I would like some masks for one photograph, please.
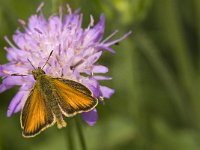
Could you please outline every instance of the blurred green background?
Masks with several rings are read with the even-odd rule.
[[[97,22],[101,13],[104,13],[106,17],[106,30],[105,37],[116,29],[120,31],[116,38],[132,29],[133,34],[123,41],[113,47],[117,52],[115,55],[105,52],[99,63],[109,66],[110,71],[107,75],[112,76],[114,80],[101,83],[116,89],[116,92],[111,99],[105,100],[105,104],[99,104],[97,108],[99,113],[99,120],[95,126],[90,127],[83,122],[79,116],[75,117],[82,126],[87,149],[92,150],[123,150],[127,149],[138,150],[200,150],[200,55],[200,0],[89,0],[45,0],[45,6],[43,11],[48,17],[61,4],[69,3],[73,10],[79,7],[84,15],[84,27],[89,23],[89,15],[92,14]],[[33,139],[24,139],[21,135],[21,130],[19,120],[19,113],[14,115],[10,118],[6,118],[6,111],[10,101],[17,91],[17,87],[0,95],[0,150],[58,150],[66,150],[74,147],[75,150],[82,149],[74,118],[68,118],[68,127],[59,131],[55,125]],[[21,18],[27,21],[29,16],[35,12],[40,0],[29,1],[25,0],[0,0],[0,63],[6,63],[4,47],[8,45],[3,38],[6,34],[11,39],[12,35],[19,25],[17,19]]]

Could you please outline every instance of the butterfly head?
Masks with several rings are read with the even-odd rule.
[[[39,77],[45,74],[44,70],[42,70],[39,66],[38,68],[33,70],[32,73],[34,77],[35,81],[36,80],[39,78],[41,78]]]
[[[48,61],[50,58],[53,52],[53,50],[52,50],[49,55],[48,58],[42,68],[40,67],[36,68],[29,59],[27,59],[29,63],[30,63],[34,70],[32,71],[32,75],[33,75],[35,80],[36,80],[42,76],[42,75],[46,74],[43,69],[46,65],[48,62]]]

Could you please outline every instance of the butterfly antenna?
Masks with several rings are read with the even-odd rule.
[[[47,60],[43,66],[42,69],[43,69],[48,62],[48,61],[50,58],[53,52],[53,50],[52,50],[49,55]]]
[[[20,74],[16,73],[13,73],[15,74],[11,74],[11,76],[29,76],[27,75]]]
[[[30,60],[27,58],[27,59],[33,68],[36,69]]]

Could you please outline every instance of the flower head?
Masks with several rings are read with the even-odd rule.
[[[116,40],[108,42],[108,41],[116,32],[112,33],[106,40],[102,40],[105,26],[105,19],[103,15],[100,16],[100,20],[95,26],[92,15],[90,23],[86,29],[82,28],[82,15],[77,11],[73,12],[67,4],[68,12],[64,17],[61,10],[59,16],[53,15],[46,19],[41,11],[40,12],[42,4],[38,9],[36,14],[32,15],[29,19],[27,24],[22,20],[18,20],[23,27],[23,31],[18,29],[13,36],[14,45],[6,36],[5,39],[8,43],[10,47],[6,47],[8,63],[0,65],[0,75],[3,79],[2,83],[0,86],[0,93],[13,87],[14,86],[20,86],[18,93],[13,98],[9,106],[7,113],[8,117],[15,113],[19,112],[22,108],[22,106],[35,82],[32,74],[33,66],[38,67],[42,67],[53,49],[53,53],[44,69],[47,75],[54,77],[62,77],[74,80],[80,82],[89,88],[97,98],[102,97],[109,98],[114,92],[114,90],[99,84],[99,80],[110,80],[110,77],[95,75],[98,73],[102,74],[108,72],[108,68],[105,66],[97,64],[96,63],[105,50],[112,52],[115,51],[109,47],[129,36],[130,32]],[[93,125],[97,119],[97,111],[95,109],[87,113],[82,114],[83,118],[89,125]],[[25,75],[27,76],[10,76],[13,74],[18,74]]]

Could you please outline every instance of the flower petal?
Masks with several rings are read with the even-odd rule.
[[[93,66],[92,72],[95,73],[107,73],[108,72],[108,68],[102,65],[97,65]]]
[[[80,69],[80,71],[84,71],[85,68],[87,71],[87,68],[92,66],[100,57],[102,55],[102,51],[101,51],[99,52],[98,52],[88,57],[87,60],[86,60],[81,64],[78,66],[77,65],[77,69]]]
[[[99,23],[94,26],[93,28],[88,30],[88,28],[85,32],[85,34],[83,44],[85,46],[91,44],[89,43],[94,43],[99,42],[102,38],[104,33],[105,17],[102,15],[101,15]]]
[[[28,24],[28,28],[31,32],[35,33],[39,33],[34,29],[41,29],[39,30],[43,29],[44,29],[44,28],[47,24],[47,22],[43,14],[42,13],[38,16],[36,15],[32,15],[29,19]]]
[[[100,94],[100,90],[99,83],[98,84],[97,80],[95,80],[92,76],[91,78],[87,78],[83,79],[82,83],[88,87],[92,92],[94,97],[98,98]]]
[[[103,97],[108,98],[109,98],[113,95],[114,91],[114,90],[105,86],[100,86],[100,90]]]
[[[17,108],[20,103],[21,105],[21,101],[25,94],[27,95],[27,91],[19,91],[13,98],[8,108],[7,115],[7,117],[9,117],[15,112],[16,112],[20,110],[21,108],[20,106],[20,109],[18,107],[17,111],[16,111],[16,107]]]
[[[8,76],[10,77],[6,77],[3,81],[3,84],[10,85],[22,85],[23,84],[23,80],[21,76]]]
[[[111,80],[112,78],[111,77],[103,76],[93,76],[94,79],[99,80]]]
[[[88,112],[85,112],[81,114],[83,119],[88,125],[92,126],[96,123],[98,118],[98,114],[96,108],[94,108],[94,109]]]
[[[22,108],[24,103],[27,99],[28,96],[30,92],[29,91],[25,91],[23,96],[22,96],[21,100],[18,104],[18,106],[17,104],[14,110],[14,114],[15,113],[19,112]]]
[[[1,84],[0,87],[0,93],[1,93],[13,87],[15,85],[11,85]]]

